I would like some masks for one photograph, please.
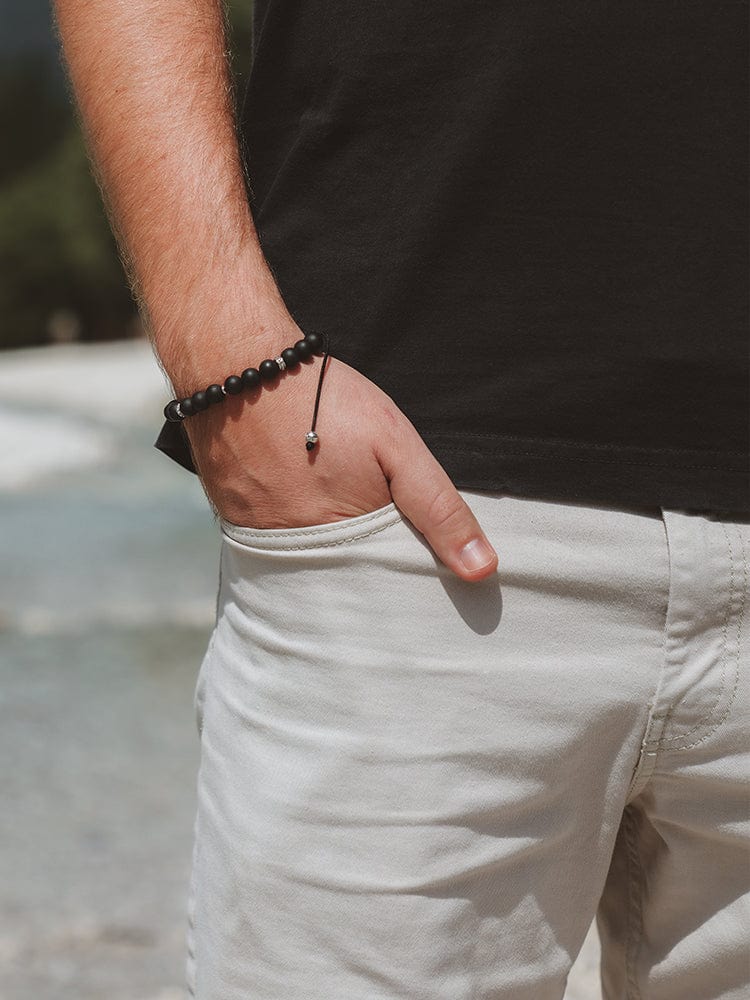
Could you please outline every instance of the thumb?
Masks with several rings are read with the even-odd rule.
[[[432,454],[414,426],[405,417],[399,424],[396,435],[378,449],[377,458],[389,482],[392,497],[397,506],[424,536],[440,560],[462,579],[469,581],[481,580],[495,572],[498,564],[497,554],[485,535],[471,509],[456,488],[449,476]]]

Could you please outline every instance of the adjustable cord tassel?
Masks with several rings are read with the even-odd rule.
[[[315,430],[322,387],[322,383],[329,356],[329,342],[327,333],[322,334],[323,340],[324,352],[320,370],[316,395],[311,428],[307,433],[305,437],[307,450],[312,451],[318,442],[319,438]]]

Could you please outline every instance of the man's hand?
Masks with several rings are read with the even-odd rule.
[[[303,335],[288,312],[263,254],[250,211],[234,124],[224,33],[222,0],[53,0],[57,22],[90,153],[129,274],[160,359],[178,397],[223,378],[249,357],[271,356]],[[332,357],[321,402],[319,454],[306,452],[303,443],[313,409],[317,362],[283,374],[276,387],[263,389],[254,401],[246,394],[186,421],[202,480],[218,511],[231,521],[261,526],[322,523],[373,510],[392,499],[432,545],[438,556],[461,577],[475,581],[494,571],[497,562],[470,510],[415,430],[389,397],[358,373]]]
[[[203,484],[218,513],[233,524],[262,528],[290,527],[329,523],[375,510],[392,501],[425,537],[438,557],[459,576],[470,581],[482,579],[497,570],[497,557],[472,512],[416,430],[391,398],[363,375],[333,356],[327,361],[317,425],[321,443],[311,452],[305,450],[304,437],[309,428],[322,358],[318,357],[282,374],[270,390],[267,385],[237,397],[227,397],[223,403],[184,422]]]

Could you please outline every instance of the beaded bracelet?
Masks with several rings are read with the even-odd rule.
[[[207,409],[212,405],[223,402],[227,395],[237,395],[247,389],[254,389],[266,382],[272,382],[283,370],[296,368],[301,361],[316,355],[323,354],[315,401],[311,429],[305,435],[306,449],[310,452],[320,440],[315,430],[323,378],[329,355],[328,335],[310,331],[292,347],[284,349],[276,358],[263,360],[257,368],[251,367],[244,370],[241,375],[229,375],[222,384],[211,384],[204,390],[200,390],[181,400],[173,399],[164,408],[164,415],[169,422],[177,423]]]

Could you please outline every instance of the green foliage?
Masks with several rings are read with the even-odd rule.
[[[97,188],[91,175],[79,129],[59,78],[59,68],[41,56],[26,56],[5,59],[0,70],[0,134],[12,139],[3,143],[0,161],[0,348],[43,343],[50,339],[50,325],[59,314],[71,314],[84,339],[107,339],[129,335],[134,327],[135,311]],[[252,0],[230,0],[228,7],[231,29],[232,65],[238,99],[242,94],[250,62]]]
[[[7,347],[48,341],[50,319],[63,310],[76,316],[83,339],[103,339],[126,335],[134,317],[134,307],[122,273],[113,240],[101,204],[98,191],[90,175],[82,141],[77,130],[71,127],[55,147],[32,167],[20,172],[0,191],[0,346]]]
[[[0,160],[0,186],[46,154],[62,136],[70,121],[64,95],[46,57],[38,53],[5,58],[0,61],[0,135],[12,139],[3,143],[3,151]]]

